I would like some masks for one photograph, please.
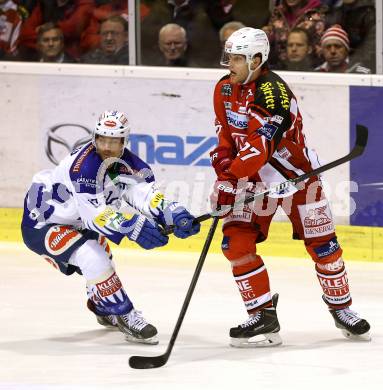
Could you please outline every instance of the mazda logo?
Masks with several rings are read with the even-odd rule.
[[[70,123],[66,123],[53,126],[49,128],[46,134],[46,142],[45,149],[47,157],[53,164],[58,165],[62,158],[63,158],[69,153],[81,146],[91,141],[92,135],[92,131],[86,127],[82,125]]]

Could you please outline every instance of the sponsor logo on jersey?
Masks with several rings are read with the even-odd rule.
[[[82,235],[76,230],[67,226],[53,226],[47,231],[45,238],[45,246],[48,252],[53,255],[59,255],[63,253],[71,247],[75,243],[82,238]]]
[[[245,147],[247,136],[246,134],[236,133],[232,133],[231,135],[235,143],[237,150],[240,150]]]
[[[247,115],[240,114],[232,111],[230,110],[226,110],[226,115],[229,126],[230,125],[236,128],[241,129],[246,129],[248,126],[248,120]]]
[[[326,235],[330,234],[334,232],[334,225],[332,220],[331,213],[327,200],[322,200],[322,201],[310,204],[302,205],[298,205],[298,208],[304,231],[304,235],[306,238],[317,237]]]
[[[224,236],[221,243],[221,249],[224,250],[228,250],[229,248],[230,237],[228,236]]]
[[[281,150],[277,151],[278,156],[279,156],[284,159],[287,160],[292,156],[291,152],[286,148],[288,147],[283,147]]]
[[[260,85],[260,89],[264,96],[267,110],[268,109],[275,109],[275,101],[276,97],[274,93],[274,87],[272,83],[270,82],[265,82]]]
[[[157,208],[161,202],[161,204],[162,204],[164,200],[164,195],[162,193],[158,192],[157,192],[151,200],[150,202],[150,206],[153,208]]]
[[[333,238],[326,244],[322,246],[313,249],[318,257],[321,258],[329,256],[336,252],[336,251],[340,249],[339,243],[338,243],[336,238]]]
[[[290,101],[286,87],[284,83],[277,81],[277,85],[279,90],[279,96],[281,104],[282,107],[286,110],[288,110],[290,106]]]
[[[96,284],[97,289],[101,297],[106,297],[114,294],[123,287],[120,280],[116,273],[113,273],[109,278],[104,281],[97,283]]]
[[[75,161],[75,163],[72,167],[72,172],[74,173],[78,173],[80,170],[82,164],[86,157],[93,151],[94,147],[91,143],[77,158]]]
[[[97,188],[98,186],[96,180],[91,178],[87,178],[81,175],[80,177],[76,179],[76,183],[77,183],[82,186],[92,188]]]
[[[230,84],[223,84],[221,87],[221,95],[224,96],[231,96],[232,94],[232,88]]]
[[[245,106],[241,106],[238,108],[238,112],[241,114],[245,114],[246,112],[246,107]]]
[[[224,101],[224,105],[225,109],[231,110],[232,106],[232,103],[230,102]]]
[[[259,128],[257,131],[257,133],[263,136],[268,140],[271,141],[275,135],[278,129],[277,126],[267,123],[265,123],[263,127]]]
[[[284,118],[283,117],[278,115],[274,115],[271,119],[271,122],[275,122],[279,124],[281,124],[282,123]]]
[[[119,230],[119,227],[122,222],[128,219],[129,220],[130,218],[119,212],[116,212],[113,208],[109,207],[106,207],[104,211],[95,217],[93,221],[96,225],[96,226],[103,227],[108,226],[106,227],[111,228],[115,230]]]

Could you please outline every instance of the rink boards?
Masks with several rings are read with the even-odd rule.
[[[52,167],[75,146],[89,138],[92,127],[98,115],[106,109],[116,108],[127,112],[132,128],[129,148],[151,165],[167,197],[182,201],[196,216],[208,211],[208,198],[215,176],[209,164],[209,152],[216,144],[212,95],[215,83],[225,72],[213,69],[180,69],[140,67],[37,64],[8,63],[4,62],[1,69],[0,87],[3,92],[0,97],[0,114],[5,127],[0,136],[2,146],[0,194],[1,222],[0,240],[17,240],[20,209],[32,176],[38,170]],[[324,174],[323,179],[335,221],[339,225],[338,234],[348,257],[352,258],[379,261],[383,256],[378,248],[382,246],[381,229],[371,226],[383,226],[383,205],[381,201],[383,182],[380,168],[383,164],[381,126],[383,119],[383,80],[382,76],[321,74],[312,73],[280,72],[281,76],[289,82],[298,100],[303,117],[308,146],[315,149],[324,164],[348,153],[354,141],[355,123],[368,125],[370,132],[370,141],[365,155],[349,164],[345,164]],[[306,256],[303,245],[291,240],[291,234],[286,232],[286,223],[273,223],[269,242],[259,245],[263,253],[278,256]],[[203,234],[200,238],[184,242],[175,239],[169,249],[198,251],[203,242]],[[220,239],[218,233],[212,250],[219,251]],[[278,213],[275,221],[285,221],[286,217]],[[351,224],[369,227],[347,226]]]
[[[342,225],[338,225],[336,230],[338,238],[344,251],[344,257],[347,259],[363,261],[383,261],[383,229],[376,227],[346,226]],[[258,252],[260,255],[277,257],[290,257],[309,258],[304,248],[303,241],[292,240],[292,232],[291,225],[287,222],[273,222],[271,226],[268,240],[264,243],[258,244]],[[7,209],[0,209],[0,241],[11,242],[21,242],[20,224],[21,218],[21,210],[9,208]],[[186,240],[177,239],[173,236],[167,246],[155,251],[201,252],[210,223],[211,222],[207,221],[202,224],[201,233]],[[218,229],[213,240],[210,250],[211,253],[221,253],[220,247],[222,236],[222,232]],[[121,243],[120,247],[135,249],[139,247],[133,242],[126,240]],[[156,257],[154,251],[152,256]]]

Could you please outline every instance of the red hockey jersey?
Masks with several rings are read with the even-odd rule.
[[[245,85],[231,84],[228,76],[223,77],[216,85],[214,93],[214,106],[216,117],[216,128],[218,139],[218,146],[231,149],[233,160],[228,171],[238,178],[246,177],[251,181],[262,182],[267,185],[279,183],[288,179],[296,177],[319,166],[318,158],[314,152],[306,147],[304,134],[302,128],[302,119],[296,99],[287,84],[275,73],[266,68],[256,80]]]

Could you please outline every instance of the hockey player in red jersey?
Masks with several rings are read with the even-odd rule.
[[[222,249],[225,256],[231,263],[233,275],[243,299],[249,318],[242,324],[230,330],[231,346],[241,347],[280,344],[282,341],[278,333],[280,329],[276,311],[278,294],[271,295],[267,270],[257,250],[256,244],[267,239],[269,226],[278,206],[282,206],[293,226],[293,238],[303,240],[307,251],[314,262],[318,279],[323,291],[323,299],[334,319],[336,327],[340,328],[347,338],[369,340],[370,324],[349,308],[352,302],[341,247],[337,240],[330,208],[318,177],[312,177],[299,188],[293,187],[284,192],[271,195],[251,207],[237,207],[244,195],[260,186],[274,185],[319,167],[317,155],[306,147],[301,118],[296,98],[285,81],[268,68],[269,43],[266,35],[261,29],[243,28],[232,34],[226,42],[221,63],[229,68],[230,74],[222,78],[215,87],[214,100],[218,146],[211,153],[211,161],[217,175],[211,207],[219,212],[235,205],[233,212],[224,213]]]

